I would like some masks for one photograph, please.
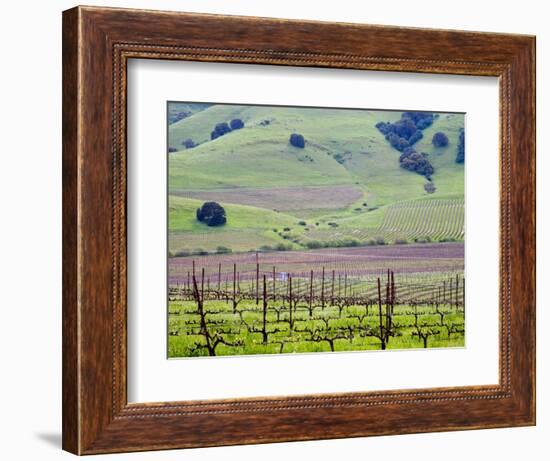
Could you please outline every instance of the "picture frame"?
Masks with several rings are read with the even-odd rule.
[[[76,454],[88,454],[428,432],[535,425],[535,40],[532,36],[196,14],[76,6],[63,15],[63,449]],[[329,68],[498,77],[500,102],[499,135],[500,176],[499,385],[409,389],[402,390],[141,403],[128,403],[127,392],[127,179],[126,174],[127,122],[127,64],[130,59],[170,60]]]

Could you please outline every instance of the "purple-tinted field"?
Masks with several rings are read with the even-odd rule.
[[[464,243],[437,243],[435,244],[401,245],[375,246],[299,251],[260,253],[257,255],[261,273],[271,274],[274,266],[277,273],[288,273],[298,277],[306,277],[312,269],[317,277],[324,267],[327,272],[333,271],[353,277],[378,275],[389,268],[398,274],[422,274],[445,277],[445,274],[462,272],[464,268]],[[196,270],[205,269],[205,276],[217,280],[220,263],[221,265],[221,280],[233,280],[233,265],[237,265],[240,281],[250,280],[256,277],[256,253],[243,253],[238,254],[198,256],[171,258],[169,262],[170,285],[184,284],[188,274],[192,269],[194,260]]]
[[[351,186],[324,186],[322,187],[287,187],[264,189],[228,189],[213,191],[173,191],[173,195],[207,201],[216,201],[271,209],[275,208],[278,211],[290,211],[345,208],[363,196],[361,189]]]

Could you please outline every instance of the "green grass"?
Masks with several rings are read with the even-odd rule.
[[[323,223],[314,230],[306,235],[307,239],[318,240],[341,240],[345,238],[354,238],[363,243],[381,236],[388,243],[405,240],[409,243],[419,240],[428,239],[432,241],[451,240],[464,240],[464,201],[461,197],[440,199],[433,197],[395,203],[370,212],[366,211],[358,212],[353,216],[340,219],[336,217],[322,219]],[[339,225],[336,228],[329,226],[326,222],[333,222]]]
[[[450,214],[448,205],[464,199],[464,165],[455,163],[458,134],[464,123],[463,114],[440,114],[431,127],[424,130],[424,138],[415,145],[416,150],[427,153],[435,169],[432,179],[437,191],[430,196],[424,191],[425,177],[398,167],[399,152],[392,148],[375,126],[378,121],[395,121],[401,116],[401,112],[381,111],[221,105],[213,105],[169,126],[169,145],[179,148],[183,139],[192,138],[199,146],[169,154],[170,230],[170,250],[192,249],[199,245],[213,251],[217,245],[230,247],[235,251],[249,251],[264,245],[289,244],[296,249],[303,248],[308,241],[316,240],[329,241],[352,237],[364,242],[380,235],[390,241],[400,238],[462,238],[461,220],[456,217],[460,207]],[[277,191],[277,201],[256,207],[219,200],[226,209],[228,224],[220,228],[208,228],[194,219],[194,211],[201,202],[175,196],[191,192],[199,199],[201,192],[236,191],[241,189],[250,195],[254,190]],[[343,198],[325,209],[308,204],[280,213],[273,210],[290,208],[281,202],[295,200],[290,192],[285,197],[282,188],[352,186],[363,193],[353,204]],[[241,118],[246,126],[210,142],[210,133],[217,122],[229,122],[232,118]],[[449,137],[449,147],[435,148],[430,142],[436,131],[444,131]],[[292,132],[304,134],[307,146],[301,150],[290,145],[288,139]],[[420,220],[421,215],[435,223],[433,230]],[[306,226],[296,226],[297,219],[306,221]],[[403,211],[401,219],[393,215],[399,210]],[[282,233],[280,228],[291,227],[291,231]],[[268,125],[262,126],[264,120],[270,120]]]
[[[208,322],[216,322],[208,326],[213,331],[231,331],[231,333],[222,333],[225,339],[232,343],[243,342],[238,346],[228,346],[221,344],[216,350],[216,355],[245,355],[281,353],[281,342],[283,342],[282,353],[331,352],[329,342],[311,342],[311,333],[303,331],[317,329],[322,333],[332,335],[348,327],[368,326],[375,329],[379,323],[378,311],[371,306],[368,315],[361,322],[353,316],[365,314],[365,306],[351,306],[344,308],[340,316],[338,307],[315,308],[312,319],[305,305],[299,305],[293,315],[295,320],[292,335],[290,333],[288,308],[281,311],[278,318],[276,312],[268,308],[267,321],[267,331],[281,330],[269,335],[267,344],[262,344],[262,334],[254,331],[262,328],[262,304],[256,305],[253,300],[241,302],[238,307],[241,314],[233,313],[231,302],[215,301],[205,301]],[[195,301],[170,301],[169,312],[169,330],[168,353],[171,358],[209,355],[205,349],[194,349],[195,344],[204,344],[204,339],[199,333],[198,323],[200,318],[196,311]],[[418,306],[419,319],[418,324],[422,330],[431,328],[436,334],[428,338],[428,347],[464,347],[464,332],[453,333],[449,336],[446,328],[441,325],[440,317],[431,306]],[[396,306],[393,320],[398,326],[396,335],[390,338],[387,349],[424,348],[423,341],[411,333],[417,331],[414,325],[413,307],[406,306]],[[352,338],[337,339],[334,344],[334,351],[348,351],[381,350],[380,340],[372,336],[362,337],[356,329]],[[453,307],[446,306],[440,308],[444,315],[443,325],[455,325],[463,329],[464,325],[464,312]],[[241,319],[253,328],[249,329],[241,323]]]
[[[197,103],[173,102],[168,103],[168,120],[169,124],[174,123],[177,116],[183,113],[185,118],[195,114],[209,107],[209,104]]]
[[[190,137],[201,145],[194,149],[172,154],[170,158],[170,190],[216,189],[230,187],[257,187],[264,188],[303,185],[351,184],[360,185],[367,192],[366,199],[376,206],[423,196],[424,177],[398,167],[399,152],[392,148],[375,126],[378,121],[391,121],[400,118],[400,112],[349,110],[334,110],[221,105],[214,105],[169,127],[169,145],[177,148],[183,139]],[[454,164],[458,131],[463,124],[463,115],[442,115],[424,133],[424,138],[415,145],[417,150],[428,153],[436,169],[433,179],[439,196],[463,194],[463,165]],[[217,122],[228,121],[237,116],[245,121],[245,128],[228,134],[213,141],[209,141],[210,133]],[[450,143],[446,149],[436,149],[431,144],[431,138],[436,131],[443,131],[449,135]],[[289,145],[288,139],[291,132],[299,132],[306,137],[306,149],[298,149]],[[260,121],[271,120],[269,126],[259,126]]]
[[[264,245],[274,246],[278,244],[289,245],[293,248],[300,248],[290,240],[282,237],[279,233],[290,236],[294,236],[303,232],[303,227],[298,224],[298,219],[292,216],[270,210],[248,206],[231,204],[224,205],[228,219],[224,226],[216,227],[210,227],[196,220],[196,210],[203,202],[199,200],[180,197],[169,195],[169,251],[174,253],[183,250],[192,250],[200,248],[212,252],[219,246],[225,246],[234,251],[243,251],[254,250]],[[288,228],[292,230],[285,232],[284,228]],[[276,228],[278,232],[274,232]]]

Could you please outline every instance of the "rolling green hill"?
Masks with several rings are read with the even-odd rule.
[[[414,146],[417,151],[426,153],[435,170],[432,179],[437,191],[429,196],[423,187],[427,180],[422,176],[399,167],[399,152],[392,148],[375,126],[380,121],[394,121],[400,119],[401,112],[256,106],[210,105],[169,126],[169,146],[181,150],[169,154],[170,251],[201,248],[212,250],[219,245],[240,251],[286,243],[298,248],[314,240],[333,241],[329,234],[337,229],[351,239],[354,234],[361,243],[373,237],[372,233],[360,233],[361,229],[380,229],[387,213],[395,212],[397,203],[420,201],[409,207],[409,218],[402,220],[403,232],[384,233],[387,239],[431,237],[429,229],[418,224],[417,232],[409,226],[415,211],[436,220],[437,210],[448,210],[445,200],[463,207],[464,187],[464,165],[455,163],[458,134],[464,123],[463,114],[440,114],[431,127],[424,130],[424,138]],[[226,208],[228,223],[222,228],[208,228],[194,219],[195,209],[204,201],[216,199]],[[241,118],[246,126],[211,141],[210,134],[216,124],[234,119]],[[435,148],[430,141],[436,131],[446,132],[450,144],[444,148]],[[304,150],[291,146],[288,141],[291,133],[301,133],[307,141]],[[451,225],[448,232],[438,226],[435,238],[461,238],[462,234]],[[191,149],[182,149],[182,141],[191,138],[198,146]],[[438,207],[428,203],[437,199]],[[424,213],[422,207],[428,207],[432,210]]]

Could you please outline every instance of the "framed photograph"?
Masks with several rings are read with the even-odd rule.
[[[87,7],[77,7],[63,13],[63,449],[84,454],[535,425],[535,38],[528,36]]]

